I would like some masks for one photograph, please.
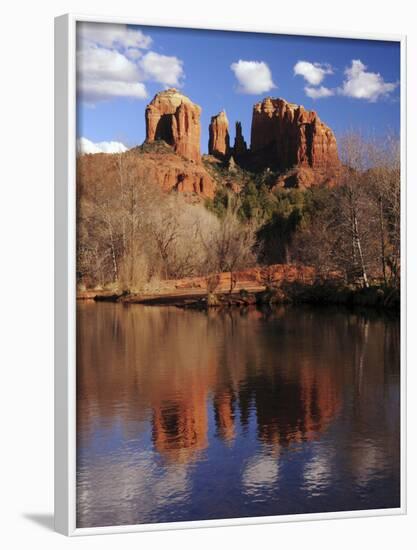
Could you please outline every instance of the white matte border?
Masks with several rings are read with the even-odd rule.
[[[406,37],[402,35],[385,35],[320,31],[311,31],[300,29],[273,28],[267,24],[262,29],[245,26],[230,26],[224,28],[204,24],[200,29],[338,38],[387,41],[399,41],[401,49],[401,385],[401,504],[399,508],[304,514],[147,524],[83,528],[76,528],[76,187],[75,182],[76,143],[76,22],[113,23],[167,27],[198,28],[178,20],[146,20],[134,18],[68,14],[55,18],[55,530],[66,535],[75,536],[191,528],[199,528],[304,521],[397,515],[406,513],[406,267]]]

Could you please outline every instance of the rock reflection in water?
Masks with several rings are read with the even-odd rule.
[[[345,311],[298,308],[200,313],[169,308],[86,303],[78,305],[77,366],[77,445],[78,526],[174,521],[399,506],[399,322],[382,318],[368,319]]]

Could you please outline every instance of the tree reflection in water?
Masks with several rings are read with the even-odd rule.
[[[135,522],[278,514],[358,506],[379,507],[386,503],[367,501],[367,485],[389,477],[392,487],[386,501],[397,503],[399,466],[399,322],[381,317],[369,318],[347,311],[300,308],[256,309],[200,312],[166,308],[85,303],[79,305],[77,347],[78,520],[81,525],[126,523],[122,510]],[[223,491],[221,484],[229,484],[234,499],[226,510],[202,488],[197,497],[193,488],[201,484],[199,476],[205,476],[206,491]],[[115,462],[131,471],[126,459],[137,466],[125,481],[120,473],[117,487],[108,480],[117,470]],[[160,493],[150,495],[146,506],[136,494],[147,489],[148,480],[160,483]],[[287,482],[291,484],[293,498],[284,510],[280,493]],[[353,484],[352,497],[338,500],[338,490],[346,491],[346,483]],[[228,460],[233,458],[235,470],[228,471]]]

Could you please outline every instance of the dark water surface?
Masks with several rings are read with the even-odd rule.
[[[82,303],[78,305],[77,430],[77,526],[82,527],[398,507],[400,503],[400,462],[399,458],[400,398],[399,373],[400,333],[398,320],[370,314],[366,316],[342,310],[287,307],[264,313],[255,309],[205,313],[168,307],[124,306],[116,304]]]

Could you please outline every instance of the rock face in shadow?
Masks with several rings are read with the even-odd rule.
[[[236,123],[236,129],[234,145],[233,150],[233,154],[237,157],[244,155],[247,153],[247,145],[245,140],[244,139],[242,131],[242,126],[241,124],[238,120]]]
[[[209,154],[219,158],[225,158],[229,155],[230,151],[229,123],[225,111],[221,111],[220,113],[212,117],[209,127],[209,141],[208,148]]]
[[[146,124],[146,142],[151,143],[157,140],[162,140],[173,147],[174,151],[185,158],[199,164],[201,160],[200,145],[200,118],[201,108],[187,97],[174,88],[170,88],[155,95],[151,103],[147,106],[145,114]]]
[[[321,121],[316,112],[307,110],[302,106],[290,103],[280,98],[267,98],[254,105],[253,111],[251,133],[251,156],[256,166],[260,168],[269,167],[283,172],[296,167],[308,167],[315,170],[335,169],[341,165],[338,156],[336,139],[331,129]]]

